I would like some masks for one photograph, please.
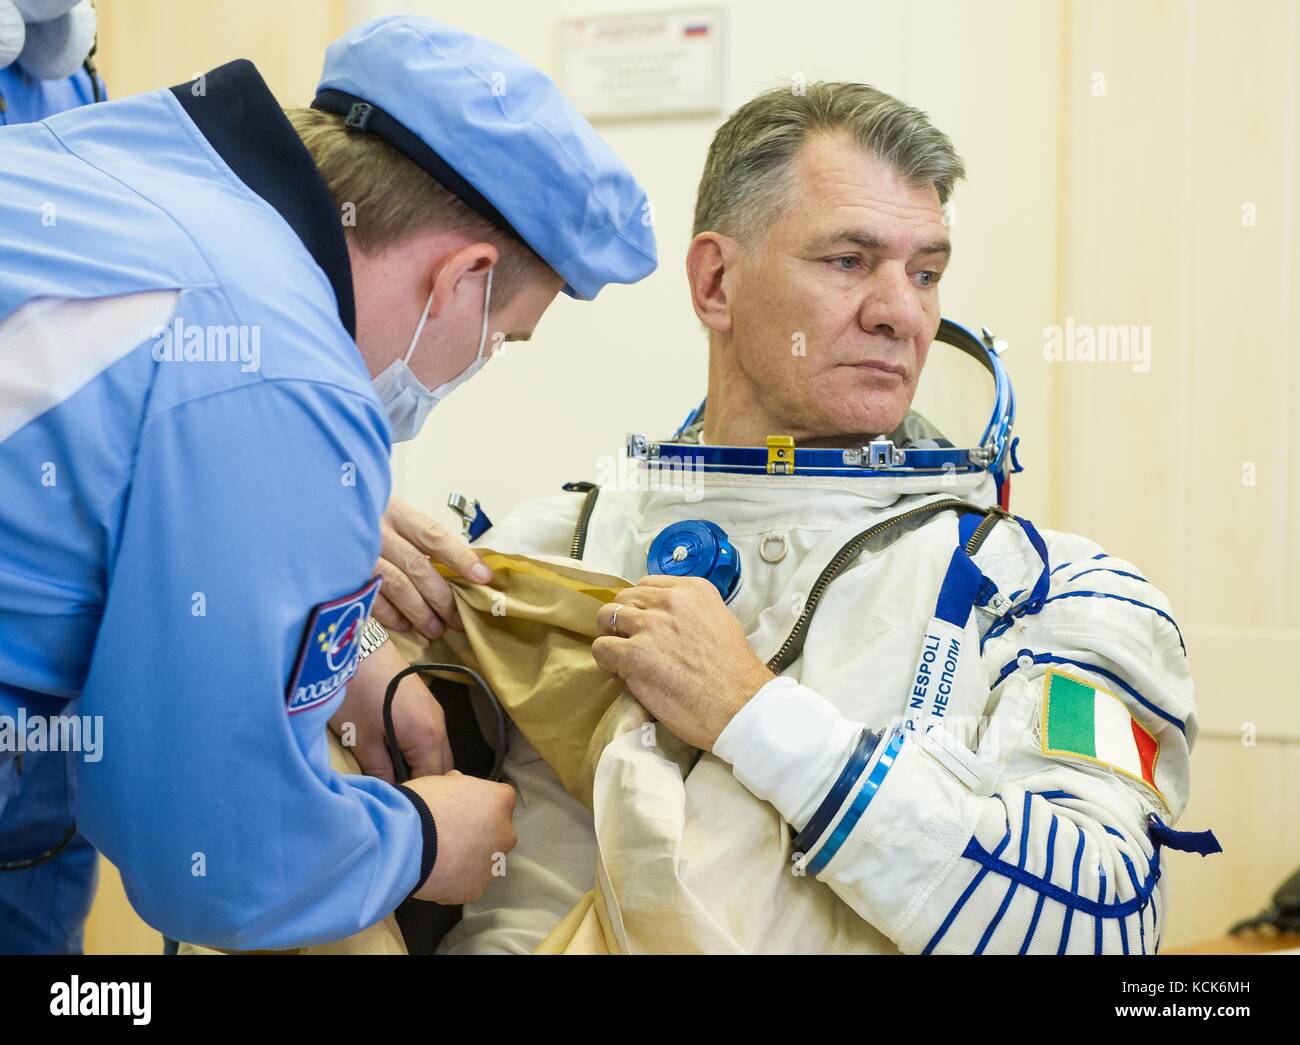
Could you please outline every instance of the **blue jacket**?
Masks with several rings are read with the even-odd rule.
[[[96,880],[97,858],[93,848],[74,828],[78,752],[27,752],[19,765],[17,758],[0,765],[0,954],[79,953],[83,950],[83,924],[92,904]],[[0,69],[0,126],[31,122],[95,101],[95,91],[86,69],[60,80],[47,81],[30,76],[18,63]],[[54,849],[56,854],[28,867],[28,863]]]
[[[0,324],[20,326],[48,300],[175,295],[165,320],[123,348],[98,333],[47,353],[56,374],[38,391],[0,379],[0,716],[53,714],[74,697],[87,720],[102,719],[101,757],[80,766],[80,830],[121,870],[128,897],[144,919],[169,936],[229,948],[282,948],[343,937],[387,915],[417,886],[426,842],[412,794],[371,778],[340,776],[329,769],[324,732],[353,664],[356,617],[379,549],[379,519],[389,497],[389,432],[355,342],[350,269],[339,216],[309,156],[252,65],[236,61],[191,84],[61,114],[40,123],[0,129]]]

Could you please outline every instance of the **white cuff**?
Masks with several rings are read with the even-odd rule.
[[[732,765],[734,777],[758,797],[771,803],[796,830],[804,828],[846,763],[864,726],[844,718],[836,707],[814,691],[783,675],[765,684],[733,718],[715,742],[713,753]]]

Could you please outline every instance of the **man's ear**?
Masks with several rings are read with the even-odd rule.
[[[738,244],[731,238],[715,232],[705,232],[696,236],[689,246],[686,258],[686,269],[694,309],[701,322],[711,330],[720,333],[731,333],[732,319],[729,298],[729,285],[734,276],[734,268],[739,259]]]
[[[456,294],[465,292],[470,283],[468,276],[483,274],[497,263],[499,256],[498,248],[487,242],[473,242],[462,246],[438,259],[433,265],[433,297],[429,312],[430,320],[439,317],[451,306]],[[476,278],[473,283],[476,300],[482,293]]]

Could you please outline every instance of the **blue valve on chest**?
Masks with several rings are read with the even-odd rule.
[[[740,556],[722,529],[708,520],[685,520],[666,527],[652,541],[647,558],[647,572],[651,574],[703,577],[715,586],[726,602],[731,600],[738,588],[741,575]]]

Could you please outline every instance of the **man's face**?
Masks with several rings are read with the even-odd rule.
[[[795,202],[752,250],[745,250],[729,292],[733,327],[724,354],[724,384],[740,380],[773,434],[789,434],[802,441],[891,432],[907,413],[940,318],[938,281],[949,259],[950,245],[936,189],[908,184],[892,168],[864,152],[846,136],[819,135],[805,142],[794,163]]]
[[[435,388],[463,372],[476,358],[482,333],[482,312],[485,276],[470,278],[454,313],[449,314],[441,324],[428,323],[421,344],[413,355],[410,368],[426,387]],[[490,310],[484,356],[489,359],[503,342],[529,341],[537,324],[562,287],[562,279],[547,272],[545,276],[525,279],[505,305],[498,307],[495,288]]]

